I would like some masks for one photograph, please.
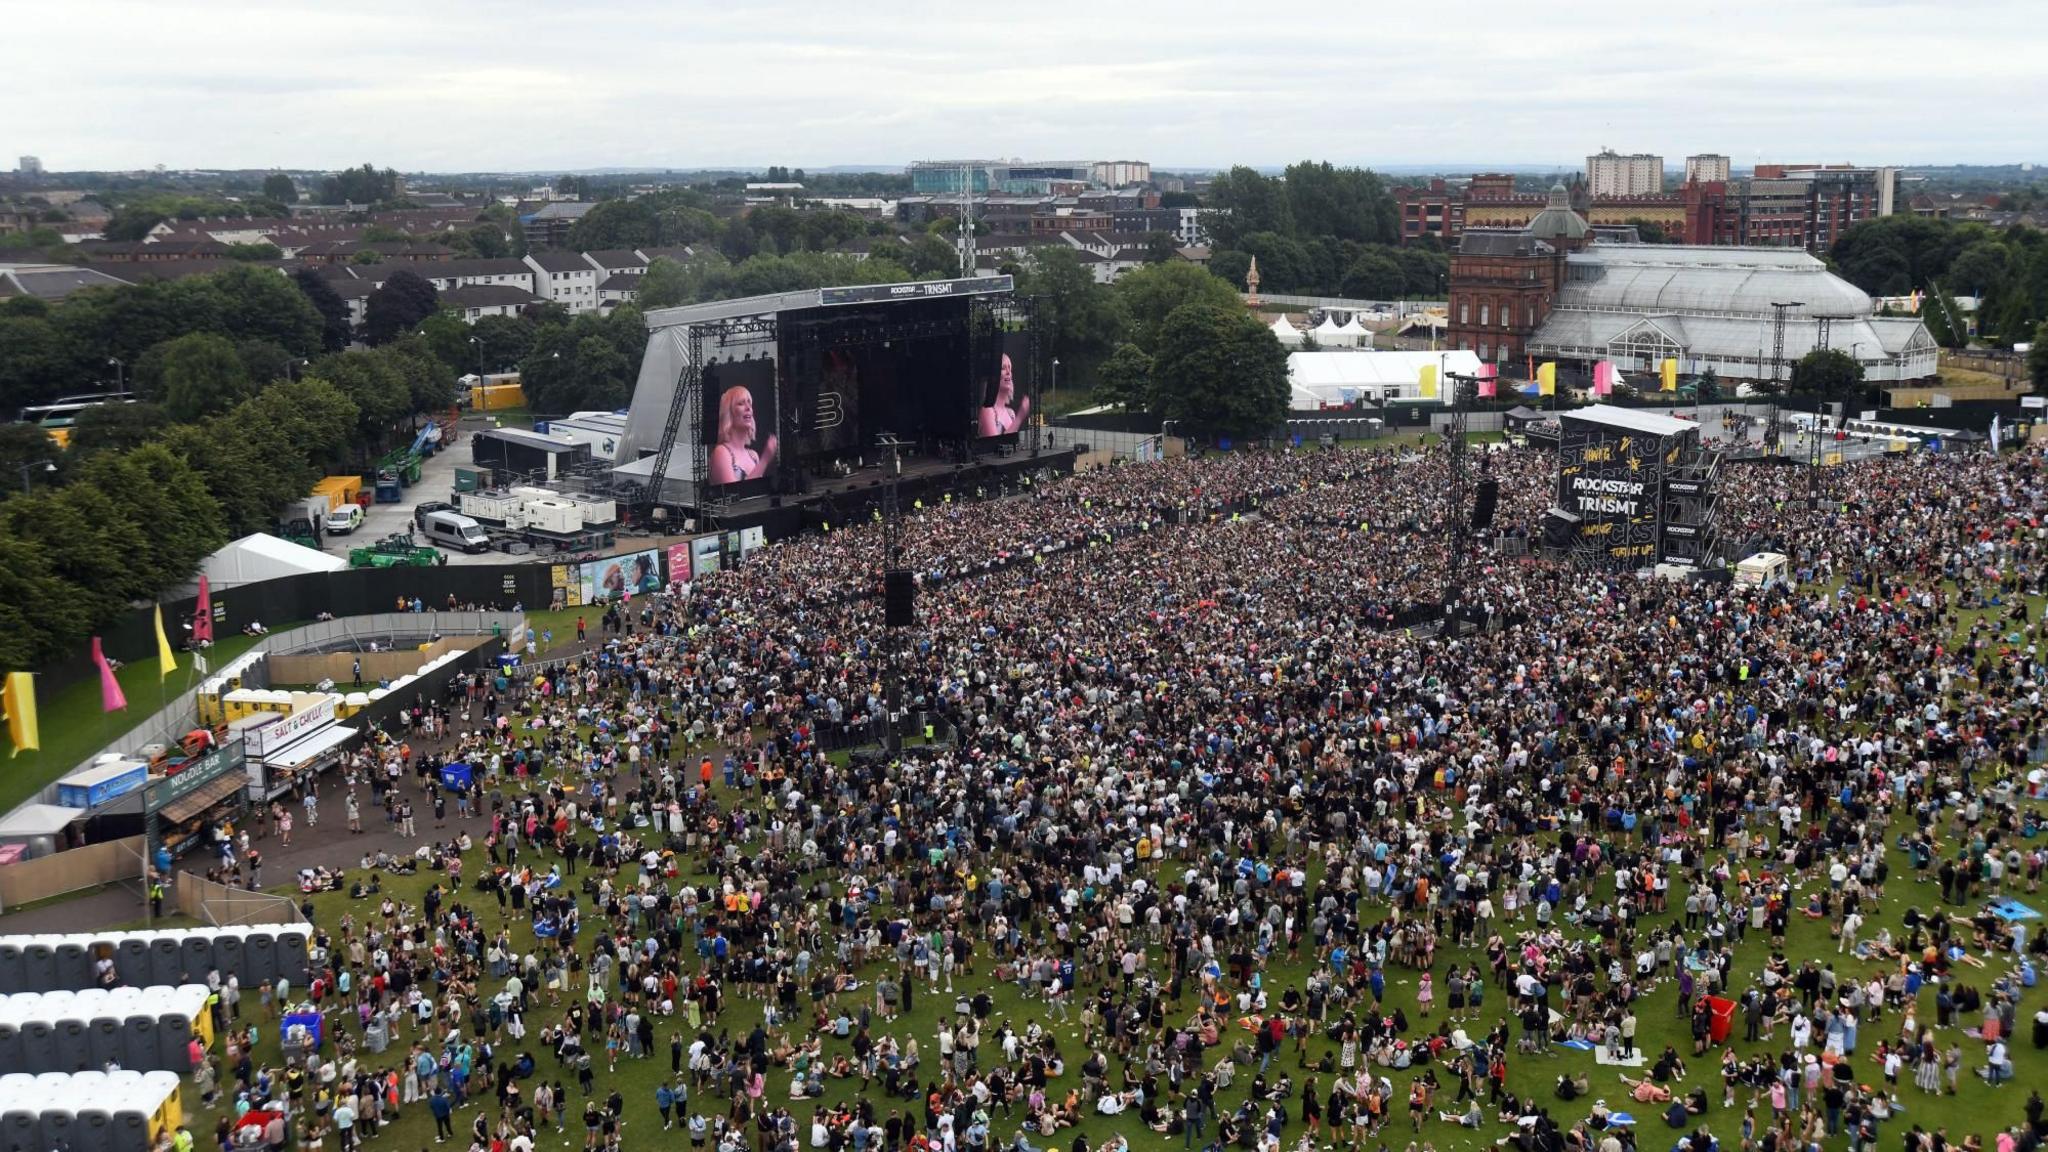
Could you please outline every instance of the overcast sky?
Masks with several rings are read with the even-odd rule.
[[[1398,4],[1139,3],[607,0],[596,5],[528,0],[71,0],[15,6],[6,20],[9,82],[0,120],[0,167],[33,153],[52,169],[331,167],[368,161],[412,171],[868,164],[939,158],[1145,159],[1161,167],[1283,164],[1303,157],[1366,165],[1581,164],[1589,151],[1724,152],[1736,161],[1899,163],[2048,161],[2048,31],[2041,0],[1770,0],[1670,6],[1610,0]]]

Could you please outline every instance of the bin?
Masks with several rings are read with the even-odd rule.
[[[58,987],[54,945],[48,941],[34,941],[22,946],[23,978],[20,990],[37,992],[48,991]]]
[[[124,1018],[112,1016],[97,1016],[88,1022],[88,1042],[93,1068],[104,1068],[110,1063],[121,1064],[125,1062],[126,1051],[122,1033]]]
[[[318,1012],[308,1013],[292,1013],[284,1016],[282,1022],[281,1041],[285,1052],[288,1056],[320,1049],[323,1039],[323,1017]]]
[[[185,972],[181,941],[176,935],[158,936],[150,941],[150,985],[175,985],[187,982],[192,979],[204,979],[204,971],[187,976]]]
[[[160,1068],[157,1038],[158,1022],[155,1016],[139,1013],[128,1016],[123,1022],[122,1030],[124,1057],[121,1063],[124,1068],[139,1070],[155,1070]]]
[[[94,1069],[91,1056],[88,1020],[75,1017],[67,1017],[54,1022],[58,1063],[52,1070],[68,1072]]]
[[[55,1031],[52,1022],[37,1020],[23,1022],[19,1031],[22,1051],[21,1062],[16,1070],[38,1074],[58,1069],[58,1055]]]
[[[86,989],[94,986],[93,973],[93,958],[90,939],[86,937],[75,937],[60,940],[55,943],[56,987],[68,989]]]
[[[268,930],[251,931],[243,943],[241,982],[245,990],[258,989],[263,985],[274,983],[278,977],[276,936]]]
[[[1732,1033],[1737,1006],[1736,1002],[1719,997],[1709,996],[1707,1000],[1711,1011],[1710,1032],[1711,1041],[1716,1044],[1725,1044]]]
[[[473,767],[466,763],[450,763],[442,766],[440,770],[440,784],[443,789],[458,792],[465,792],[470,788],[473,778]]]
[[[365,1045],[372,1054],[381,1054],[387,1049],[390,1040],[388,1026],[383,1016],[379,1015],[374,1017],[365,1030]]]
[[[298,928],[288,928],[276,932],[278,976],[290,980],[295,988],[308,987],[311,979],[311,946],[308,931]],[[199,972],[196,977],[203,980],[205,972]]]

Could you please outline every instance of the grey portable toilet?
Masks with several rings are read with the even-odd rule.
[[[151,1115],[139,1109],[124,1107],[111,1115],[110,1152],[151,1152],[152,1145],[150,1138]]]
[[[22,1063],[22,1045],[18,1026],[11,1022],[0,1022],[0,1073],[13,1073],[26,1071]]]
[[[45,1148],[56,1150],[69,1150],[72,1146],[73,1131],[75,1127],[75,1114],[69,1109],[45,1106],[40,1113],[42,1135]]]
[[[126,937],[117,942],[115,957],[117,970],[121,984],[143,987],[152,986],[149,940],[139,937]]]
[[[295,988],[303,988],[309,985],[311,977],[309,933],[304,929],[295,927],[281,930],[276,933],[278,956],[278,970],[276,975],[290,980]]]
[[[51,942],[37,939],[23,946],[22,951],[24,969],[22,991],[43,992],[57,989],[56,979],[55,948]]]
[[[49,1021],[25,1021],[20,1028],[22,1055],[19,1071],[37,1074],[59,1070],[57,1044],[54,1028]]]
[[[159,1060],[147,1070],[163,1069],[184,1075],[193,1069],[188,1048],[194,1034],[194,1021],[182,1012],[168,1012],[159,1018],[157,1031]]]
[[[18,938],[0,940],[0,994],[11,994],[29,990],[25,986],[22,952],[22,941]]]
[[[203,980],[206,974],[203,970],[188,976],[185,972],[181,941],[176,936],[167,936],[154,937],[150,942],[150,984],[155,985],[175,985],[195,980]]]
[[[250,984],[247,975],[242,971],[243,951],[245,940],[244,934],[233,931],[224,931],[213,938],[212,949],[214,964],[221,972],[224,980],[227,975],[237,975],[246,990]]]
[[[88,1022],[89,1046],[93,1068],[100,1069],[111,1063],[125,1066],[126,1050],[123,1035],[123,1018],[110,1016],[98,1016]]]
[[[80,1108],[76,1113],[72,1131],[71,1152],[111,1152],[114,1131],[111,1113],[103,1107]]]
[[[82,990],[94,987],[93,970],[93,956],[90,949],[90,940],[84,937],[69,937],[55,943],[57,988],[65,990]]]
[[[87,1071],[96,1070],[96,1066],[92,1064],[88,1021],[74,1016],[56,1020],[54,1028],[58,1062],[51,1070],[66,1072]]]
[[[182,968],[190,981],[205,982],[209,971],[213,968],[215,963],[212,937],[203,932],[194,931],[186,933],[180,942]],[[222,974],[224,981],[227,974],[224,970]]]
[[[371,1054],[382,1054],[389,1045],[389,1031],[387,1022],[382,1014],[374,1015],[364,1031],[366,1047]]]
[[[139,1071],[153,1071],[160,1067],[157,1037],[158,1021],[154,1015],[130,1014],[123,1022],[122,1034],[125,1059],[120,1062],[123,1068]]]
[[[48,1147],[40,1142],[40,1116],[38,1112],[22,1109],[16,1109],[0,1114],[0,1150],[7,1152],[48,1152]]]
[[[278,977],[278,949],[275,935],[267,930],[257,930],[249,933],[243,948],[243,964],[242,983],[246,989],[275,982]]]

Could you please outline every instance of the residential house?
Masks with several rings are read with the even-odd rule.
[[[607,313],[619,305],[632,302],[636,297],[645,273],[627,272],[608,273],[606,279],[598,285],[598,307]]]
[[[650,258],[635,250],[618,249],[582,253],[583,259],[601,272],[608,274],[628,273],[633,274],[644,274],[651,262]]]
[[[596,205],[589,202],[560,201],[547,204],[519,217],[529,249],[563,247],[567,245],[570,229]]]
[[[574,315],[598,309],[598,287],[601,272],[579,253],[564,251],[542,251],[527,255],[523,263],[534,272],[536,294],[544,299],[561,305]]]
[[[120,286],[123,281],[103,271],[66,265],[29,262],[0,262],[0,299],[22,296],[51,301],[60,300],[75,292],[90,288]]]
[[[499,285],[459,286],[440,294],[438,302],[470,324],[485,316],[517,316],[527,308],[540,302],[540,298],[521,288]]]

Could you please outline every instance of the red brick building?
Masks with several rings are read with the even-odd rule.
[[[1508,365],[1522,360],[1529,339],[1547,317],[1564,280],[1567,254],[1588,244],[1593,230],[1586,220],[1571,208],[1567,191],[1560,184],[1552,188],[1543,208],[1525,227],[1514,230],[1473,229],[1463,233],[1450,263],[1447,340],[1451,348],[1475,352],[1484,362]]]

